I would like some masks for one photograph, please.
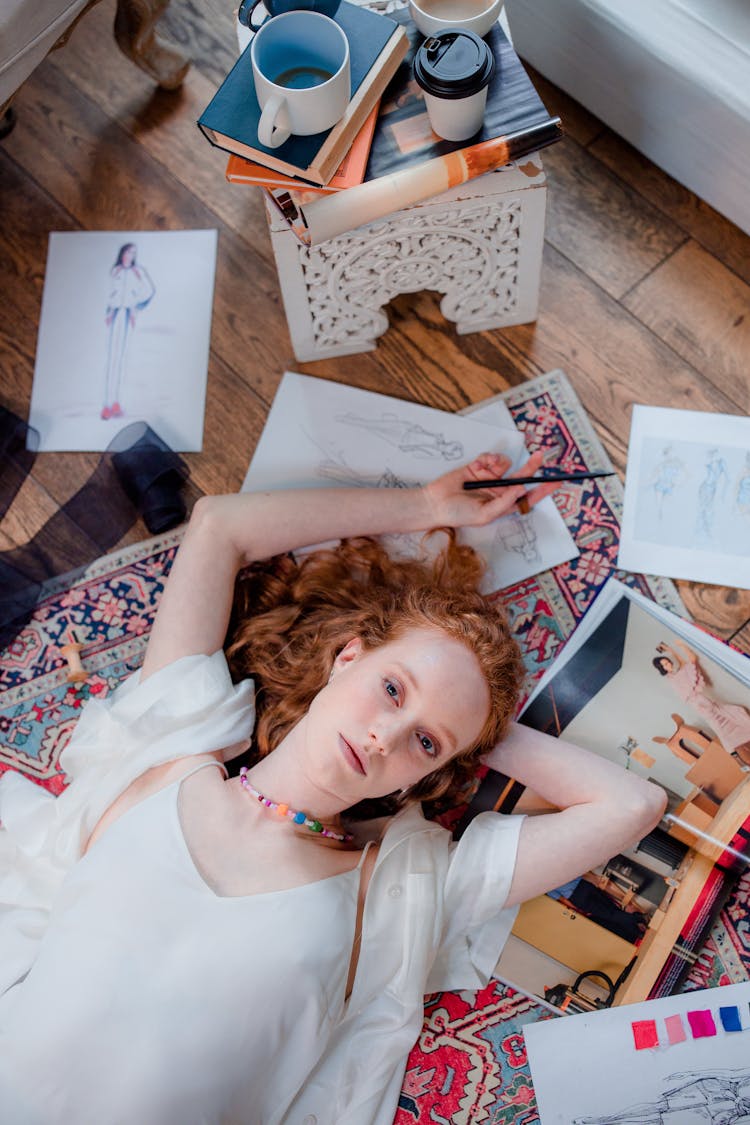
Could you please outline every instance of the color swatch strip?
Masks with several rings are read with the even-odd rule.
[[[709,1038],[717,1035],[719,1027],[726,1033],[735,1033],[750,1029],[750,1019],[743,1025],[739,1007],[735,1004],[718,1008],[718,1021],[711,1010],[703,1008],[688,1011],[685,1015],[675,1014],[665,1017],[663,1032],[658,1027],[655,1019],[633,1021],[631,1025],[635,1049],[641,1050],[674,1045],[685,1041],[689,1038],[696,1039]]]

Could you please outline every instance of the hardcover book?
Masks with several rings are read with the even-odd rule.
[[[393,19],[401,23],[409,39],[408,51],[384,93],[365,177],[366,181],[376,179],[419,163],[499,137],[515,134],[554,122],[538,94],[500,23],[496,22],[486,38],[495,58],[495,70],[489,85],[482,129],[469,141],[451,142],[439,137],[431,131],[422,90],[413,79],[413,60],[423,38],[411,21],[406,10],[393,12]]]
[[[298,176],[323,186],[329,182],[396,70],[408,47],[408,39],[403,28],[393,19],[342,0],[335,19],[347,35],[350,49],[351,101],[342,119],[329,130],[310,136],[292,136],[278,148],[270,149],[259,142],[257,132],[261,111],[255,92],[249,46],[243,52],[198,121],[199,127],[212,144],[292,177]]]
[[[379,101],[371,111],[347,153],[328,184],[324,186],[311,184],[297,177],[292,177],[235,154],[230,154],[227,164],[226,178],[229,182],[238,183],[256,184],[270,190],[289,189],[324,194],[353,186],[363,181],[379,110]]]

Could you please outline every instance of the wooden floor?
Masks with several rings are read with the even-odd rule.
[[[401,296],[390,305],[391,328],[373,354],[299,365],[291,350],[259,190],[226,184],[223,157],[201,137],[194,123],[235,58],[232,6],[221,0],[173,0],[162,27],[195,60],[182,91],[161,92],[116,49],[111,32],[114,2],[105,0],[83,18],[67,45],[47,59],[16,97],[18,125],[0,147],[0,289],[3,305],[0,327],[0,401],[27,418],[49,231],[219,228],[219,246],[203,453],[188,456],[194,481],[205,491],[235,490],[243,478],[281,373],[287,367],[453,411],[554,367],[565,369],[619,470],[624,471],[632,403],[746,414],[750,412],[750,239],[646,160],[568,97],[535,75],[547,107],[562,116],[568,137],[543,155],[550,185],[540,316],[535,324],[459,337],[440,315],[436,293]],[[96,454],[42,454],[0,529],[0,549],[26,541],[93,470]],[[750,652],[750,592],[680,582],[681,592],[696,619]],[[128,539],[146,536],[140,524]]]

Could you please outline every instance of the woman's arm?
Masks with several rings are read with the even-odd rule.
[[[638,841],[658,824],[666,807],[666,794],[658,785],[643,779],[595,754],[522,725],[512,724],[508,737],[485,759],[490,765],[529,787],[560,810],[527,817],[522,826],[517,859],[507,905],[514,905],[566,883]]]
[[[336,488],[238,494],[203,498],[197,502],[163,595],[149,641],[141,679],[183,655],[215,652],[223,645],[230,615],[235,579],[240,568],[250,563],[318,542],[360,535],[428,530],[437,526],[480,526],[514,509],[522,495],[533,505],[554,490],[554,485],[538,486],[529,492],[522,486],[464,492],[464,480],[500,477],[508,472],[511,462],[499,454],[484,454],[471,463],[447,473],[425,487],[409,489]],[[517,472],[528,474],[537,471],[543,455],[534,454]]]
[[[682,658],[682,662],[689,662],[694,664],[698,664],[698,657],[694,650],[693,650],[685,643],[681,641],[674,641],[677,647],[683,655]]]

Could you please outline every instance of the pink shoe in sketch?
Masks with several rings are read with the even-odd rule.
[[[112,411],[109,406],[105,405],[102,409],[100,414],[101,420],[108,420],[112,415]]]
[[[114,402],[110,409],[110,416],[114,418],[120,418],[123,414],[123,410],[118,402]]]

